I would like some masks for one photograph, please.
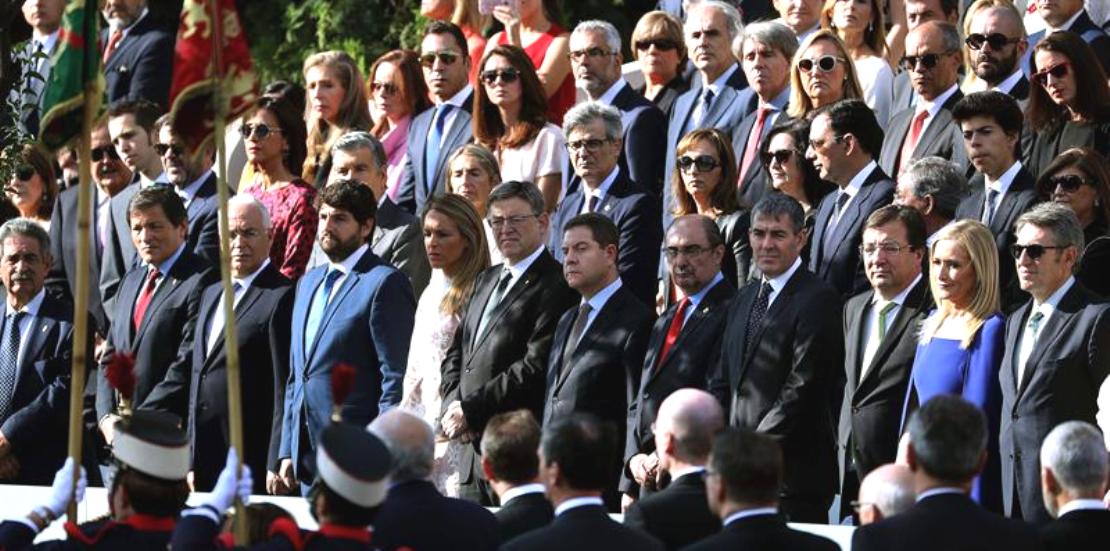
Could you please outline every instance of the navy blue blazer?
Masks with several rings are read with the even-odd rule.
[[[218,199],[217,178],[214,172],[209,172],[208,176],[198,189],[196,194],[187,208],[188,228],[187,247],[195,253],[213,265],[219,265],[220,260],[219,256],[220,244],[218,229]]]
[[[610,518],[603,506],[585,505],[570,509],[555,517],[550,525],[523,534],[513,539],[501,547],[506,551],[525,551],[562,550],[573,549],[578,551],[613,550],[661,551],[665,548],[658,539],[644,532],[621,525]]]
[[[314,478],[314,468],[304,460],[314,457],[315,437],[329,422],[333,406],[330,385],[330,371],[335,364],[342,362],[353,366],[357,373],[354,387],[342,407],[342,420],[363,426],[400,402],[416,306],[411,285],[405,275],[382,260],[368,248],[337,288],[324,311],[315,342],[305,349],[305,327],[313,299],[330,265],[320,266],[306,273],[297,283],[293,308],[290,355],[290,376],[286,386],[279,458],[292,458],[297,479],[310,484]]]
[[[395,549],[476,551],[496,549],[500,542],[500,531],[495,516],[478,504],[441,495],[431,483],[423,480],[410,480],[401,482],[391,487],[374,520],[374,543],[384,551],[391,551]]]
[[[618,267],[622,281],[634,295],[648,305],[654,305],[661,244],[663,237],[662,229],[658,224],[659,208],[657,199],[639,189],[622,170],[615,178],[604,197],[597,205],[596,212],[610,218],[617,227],[620,235],[618,247]],[[581,212],[586,197],[581,189],[564,198],[552,217],[548,247],[552,255],[560,264],[563,260],[562,246],[564,225]]]
[[[49,293],[67,303],[72,305],[76,292],[77,270],[76,264],[77,248],[77,186],[65,190],[60,194],[54,205],[49,232],[53,262],[47,275],[45,284]],[[109,321],[101,297],[99,283],[103,251],[97,243],[98,215],[94,194],[89,236],[86,246],[89,252],[88,275],[89,279],[88,308],[96,324],[94,330],[103,336],[108,334]]]
[[[473,97],[473,92],[465,98],[462,110],[456,109],[455,118],[445,137],[433,174],[426,174],[428,139],[435,112],[435,108],[429,108],[413,118],[407,137],[407,155],[395,203],[418,216],[429,196],[447,193],[446,162],[454,151],[472,140],[471,112]]]
[[[1106,73],[1110,74],[1110,38],[1105,31],[1094,23],[1084,8],[1079,16],[1067,31],[1077,34],[1090,46]],[[1027,77],[1032,77],[1032,55],[1035,47],[1046,35],[1046,29],[1028,36],[1028,48],[1022,59],[1022,68]]]
[[[106,91],[109,104],[124,99],[147,99],[168,110],[169,95],[172,78],[175,38],[173,32],[159,26],[152,14],[148,14],[130,28],[116,47],[104,66]],[[105,29],[100,32],[101,53],[108,43],[109,30]]]

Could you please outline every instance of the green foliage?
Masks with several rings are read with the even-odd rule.
[[[7,182],[22,162],[20,153],[24,145],[34,141],[34,136],[30,135],[19,121],[25,110],[35,108],[31,105],[22,106],[22,98],[33,91],[33,82],[45,80],[37,71],[32,69],[23,71],[23,78],[15,82],[14,89],[15,93],[3,99],[4,119],[13,123],[0,125],[0,182]],[[37,66],[40,61],[47,56],[43,52],[28,53],[22,46],[11,51],[12,67],[20,68]]]

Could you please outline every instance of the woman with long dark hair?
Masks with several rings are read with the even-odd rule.
[[[504,30],[491,37],[488,44],[500,46],[509,45],[521,48],[529,58],[543,88],[543,93],[547,103],[547,118],[555,124],[561,126],[563,115],[575,104],[576,94],[569,58],[569,32],[559,25],[561,10],[558,0],[510,0],[493,9],[493,17],[504,25]]]

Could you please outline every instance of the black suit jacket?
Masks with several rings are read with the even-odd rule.
[[[981,508],[964,494],[939,494],[921,500],[908,510],[873,524],[863,526],[855,530],[852,541],[852,551],[895,550],[910,551],[921,550],[958,549],[968,551],[1006,550],[1011,551],[1040,549],[1035,528],[1016,520],[1007,519]]]
[[[475,289],[444,360],[441,387],[444,409],[455,400],[460,400],[468,427],[474,435],[480,435],[489,419],[495,414],[522,408],[529,409],[538,420],[542,418],[547,361],[556,325],[561,314],[576,303],[577,295],[567,286],[559,264],[544,250],[505,294],[483,335],[476,334],[483,311],[501,276],[503,266],[494,266],[480,273]],[[469,482],[479,451],[477,439],[462,454],[459,467],[464,483]]]
[[[218,199],[217,178],[214,172],[210,172],[187,207],[188,225],[188,248],[214,266],[218,266],[220,261],[219,257],[220,243],[218,228]]]
[[[524,533],[549,525],[553,518],[553,507],[542,492],[535,492],[521,495],[502,505],[495,514],[500,529],[501,541],[505,542]]]
[[[1059,517],[1054,521],[1041,527],[1040,532],[1042,542],[1046,551],[1065,551],[1085,549],[1097,549],[1101,546],[1105,547],[1110,540],[1110,511],[1104,510],[1085,509],[1072,511]]]
[[[769,182],[767,170],[758,154],[758,148],[760,144],[756,144],[757,153],[744,174],[739,174],[739,190],[740,198],[750,206],[754,206],[769,190]],[[745,150],[758,117],[758,110],[749,114],[740,122],[739,126],[732,136],[732,142],[738,168],[742,163]],[[790,105],[786,104],[778,111],[773,123],[769,120],[765,122],[762,135],[765,137],[774,124],[778,124],[790,119],[786,112]]]
[[[664,550],[662,543],[654,537],[621,525],[611,519],[603,506],[589,505],[570,509],[555,518],[550,525],[527,533],[513,539],[501,547],[506,551],[530,551],[574,549],[576,551],[610,551],[618,549],[639,550]]]
[[[130,28],[104,65],[107,98],[109,103],[125,99],[146,99],[160,105],[163,109],[168,110],[169,94],[172,78],[175,41],[175,35],[170,31],[159,26],[155,18],[149,13]],[[106,47],[109,37],[109,29],[103,29],[100,34],[100,48]]]
[[[673,480],[665,489],[633,503],[629,506],[624,515],[624,524],[651,534],[663,542],[667,549],[679,549],[711,535],[720,530],[720,519],[709,510],[703,471],[685,475]]]
[[[966,169],[969,164],[959,125],[952,118],[951,110],[958,101],[964,97],[958,87],[954,94],[948,98],[921,133],[910,158],[914,160],[930,156],[938,156],[956,163],[962,169]],[[910,163],[900,159],[903,146],[911,129],[916,107],[911,106],[901,111],[894,111],[889,124],[884,126],[885,135],[879,159],[879,164],[883,171],[897,176],[896,170],[900,166],[904,168]]]
[[[829,539],[805,532],[789,528],[784,518],[780,515],[758,515],[739,519],[725,526],[719,533],[686,548],[687,551],[730,551],[739,549],[797,551],[839,551],[839,546]]]
[[[657,276],[663,233],[659,223],[659,200],[637,187],[622,169],[613,181],[604,197],[596,206],[596,212],[612,220],[617,227],[620,235],[618,246],[619,253],[618,268],[623,282],[631,293],[647,305],[654,306],[657,287]],[[548,248],[557,262],[563,262],[562,246],[564,225],[581,212],[586,197],[582,188],[566,197],[560,204],[551,220]]]
[[[493,514],[477,504],[440,495],[430,482],[409,480],[398,484],[391,488],[374,519],[373,542],[376,547],[384,551],[399,549],[428,550],[495,550],[500,542],[497,522]]]
[[[842,303],[839,294],[824,281],[799,266],[769,307],[755,331],[750,351],[746,346],[747,325],[761,285],[753,283],[741,289],[729,310],[720,359],[711,386],[711,392],[724,398],[730,424],[766,434],[781,443],[784,461],[783,497],[806,496],[831,499],[837,488],[836,448],[833,417],[835,399],[840,395],[844,345],[841,321]]]
[[[245,450],[240,453],[253,472],[277,471],[277,454],[280,435],[285,384],[288,377],[292,301],[292,284],[270,263],[258,273],[235,307],[241,386]],[[230,441],[227,396],[227,349],[221,328],[210,353],[208,347],[213,321],[223,293],[222,283],[218,281],[204,289],[193,331],[192,347],[183,351],[167,371],[165,379],[159,383],[147,398],[142,407],[171,412],[188,411],[186,426],[191,445],[195,484],[198,491],[211,491],[224,464]],[[265,492],[265,476],[254,476],[255,492]]]
[[[46,277],[46,286],[49,293],[66,303],[73,304],[76,293],[77,273],[76,259],[77,253],[77,187],[64,190],[59,196],[54,205],[49,232],[53,263]],[[98,243],[98,210],[96,206],[96,190],[91,193],[92,213],[89,219],[90,223],[89,239],[85,246],[89,252],[88,277],[88,308],[96,325],[94,330],[102,336],[108,333],[109,321],[101,299],[99,286],[102,250]]]
[[[869,215],[876,210],[892,203],[895,184],[882,168],[876,167],[863,183],[859,191],[846,206],[835,227],[831,251],[825,249],[826,234],[830,218],[834,213],[837,193],[828,193],[819,205],[811,238],[809,270],[823,279],[837,289],[844,300],[870,288],[859,251],[865,222]]]
[[[1020,339],[1032,308],[1031,300],[1006,319],[1005,352],[999,372],[1002,395],[1000,438],[1004,511],[1009,515],[1018,500],[1023,517],[1028,521],[1042,523],[1050,520],[1042,502],[1039,453],[1041,443],[1050,430],[1064,421],[1079,420],[1095,424],[1096,402],[1099,386],[1110,371],[1110,305],[1076,282],[1063,296],[1055,311],[1039,330],[1035,345],[1025,367],[1023,380],[1017,381]]]
[[[1035,176],[1023,167],[1015,176],[1010,186],[999,202],[990,224],[991,231],[994,235],[999,257],[1000,288],[1003,310],[1010,313],[1030,296],[1019,288],[1015,264],[1009,247],[1016,242],[1014,225],[1018,217],[1040,201],[1035,188]],[[981,220],[985,206],[986,183],[983,173],[977,173],[968,181],[972,193],[961,201],[956,212],[956,219],[966,219]]]

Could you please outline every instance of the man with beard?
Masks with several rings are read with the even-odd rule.
[[[318,196],[319,242],[330,263],[311,270],[298,282],[293,306],[290,357],[290,370],[293,375],[286,387],[278,475],[286,488],[298,488],[306,492],[318,473],[311,461],[321,432],[329,423],[333,408],[330,384],[332,367],[343,362],[356,371],[353,387],[338,411],[343,421],[363,426],[399,403],[415,313],[415,298],[407,277],[372,252],[369,242],[374,230],[377,203],[370,188],[351,180],[339,180],[328,185]]]
[[[1008,94],[1023,104],[1029,96],[1030,84],[1019,66],[1019,61],[1028,48],[1027,36],[1020,14],[1011,4],[1001,4],[977,12],[971,22],[970,33],[965,41],[975,74],[991,89]]]

